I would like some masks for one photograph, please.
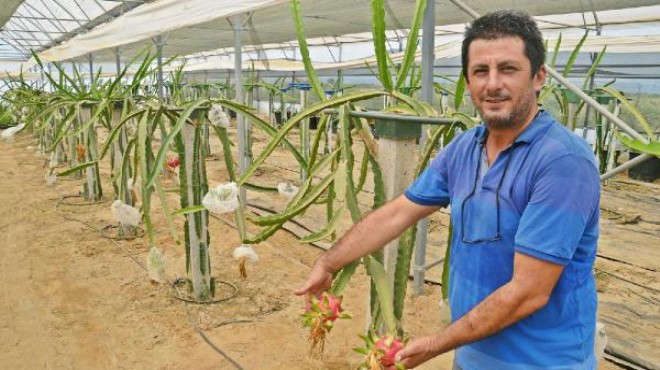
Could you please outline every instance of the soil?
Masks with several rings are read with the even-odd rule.
[[[216,279],[221,282],[217,292],[218,303],[201,305],[185,303],[175,298],[171,286],[151,283],[144,268],[148,245],[146,238],[124,241],[114,241],[101,236],[99,229],[113,222],[110,208],[112,193],[107,164],[101,166],[106,201],[95,204],[73,205],[61,203],[62,197],[79,194],[82,180],[62,178],[53,186],[45,185],[46,159],[35,154],[33,137],[20,133],[13,142],[0,142],[0,364],[6,369],[235,369],[225,355],[247,369],[355,369],[362,357],[351,349],[362,344],[357,335],[364,329],[367,284],[363,269],[359,269],[344,297],[344,306],[354,319],[339,322],[328,338],[323,359],[308,356],[307,330],[301,327],[302,300],[291,292],[303,282],[313,262],[323,251],[301,241],[291,233],[282,229],[267,241],[256,245],[261,261],[248,265],[248,279],[242,279],[231,253],[240,241],[231,216],[210,219],[210,229],[212,244],[211,263]],[[426,283],[423,295],[408,298],[403,325],[410,337],[434,333],[442,328],[439,285]],[[185,252],[169,234],[164,218],[157,206],[153,212],[158,235],[156,242],[167,258],[166,274],[171,281],[185,276]],[[260,177],[266,182],[298,179],[293,160],[281,155],[269,159]],[[604,296],[610,301],[625,305],[619,297],[640,288],[610,277]],[[604,266],[612,273],[637,281],[641,276],[635,267],[607,260]],[[208,160],[210,185],[226,180],[221,160]],[[448,353],[425,364],[420,369],[451,369],[452,354]],[[657,259],[644,273],[642,284],[657,286]],[[266,204],[267,195],[249,192],[249,198],[275,209],[285,204],[280,200]],[[177,194],[168,194],[170,210],[178,208]],[[636,245],[650,248],[645,235],[636,239]],[[617,369],[612,363],[603,360],[598,369]],[[318,209],[307,216],[307,220],[324,217]],[[443,229],[441,220],[432,222],[431,231]],[[165,179],[164,186],[174,190],[173,179]],[[658,225],[641,230],[658,234]],[[256,139],[255,147],[264,146],[265,138]],[[178,235],[183,235],[180,217],[177,221]],[[437,266],[428,277],[439,276]],[[657,197],[660,192],[655,189],[651,196]],[[623,227],[616,234],[628,232]],[[649,310],[657,310],[657,302]]]

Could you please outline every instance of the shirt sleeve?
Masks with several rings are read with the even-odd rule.
[[[418,204],[428,206],[437,206],[446,207],[449,203],[449,199],[447,161],[447,147],[435,157],[431,163],[404,193],[407,198],[411,201]]]
[[[585,158],[573,155],[568,155],[553,161],[538,175],[533,185],[530,199],[521,217],[515,240],[515,250],[534,257],[562,265],[566,265],[572,258],[589,224],[597,214],[600,198],[600,181],[596,167]]]

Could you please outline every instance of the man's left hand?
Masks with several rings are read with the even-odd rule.
[[[402,350],[397,353],[396,357],[397,363],[403,364],[406,369],[412,369],[440,354],[436,348],[436,336],[426,336],[414,340],[408,343]],[[386,370],[395,370],[395,366],[391,368]]]

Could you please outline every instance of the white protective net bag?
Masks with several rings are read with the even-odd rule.
[[[210,124],[213,126],[224,128],[229,128],[230,124],[230,119],[228,115],[222,110],[222,106],[216,104],[212,105],[209,111],[208,116]]]
[[[120,200],[115,200],[111,206],[111,211],[116,220],[120,225],[124,226],[128,226],[137,227],[141,219],[141,215],[139,211],[135,208],[131,206],[124,203]]]
[[[295,186],[288,182],[281,182],[277,184],[278,194],[283,197],[288,199],[289,200],[296,196],[299,191],[299,188]]]
[[[166,259],[163,253],[156,246],[152,246],[149,251],[146,258],[146,263],[149,279],[154,282],[159,283],[163,283],[167,282],[165,275]]]
[[[214,188],[209,190],[202,200],[202,205],[210,212],[216,214],[221,214],[231,212],[237,209],[239,205],[238,194],[238,186],[233,182],[223,184],[219,184]]]

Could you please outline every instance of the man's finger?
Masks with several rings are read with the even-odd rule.
[[[306,281],[305,283],[293,292],[296,295],[301,296],[308,293],[311,288],[311,284],[312,285],[309,281]]]

